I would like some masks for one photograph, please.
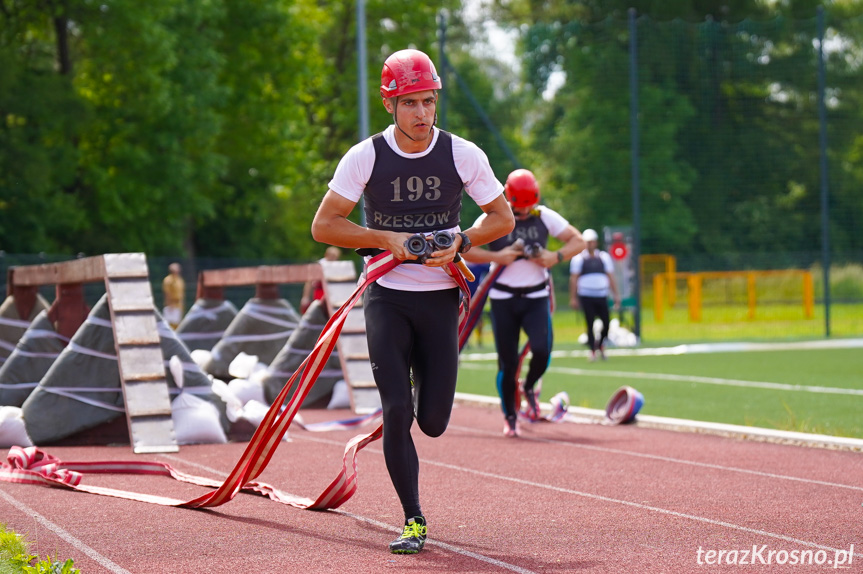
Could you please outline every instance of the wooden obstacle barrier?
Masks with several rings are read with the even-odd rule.
[[[39,286],[55,284],[56,298],[47,314],[58,333],[71,338],[86,319],[90,310],[84,301],[83,284],[104,281],[108,300],[130,440],[135,453],[175,452],[179,450],[174,433],[170,398],[146,258],[143,253],[122,253],[97,256],[57,263],[13,267],[8,270],[7,293],[14,296],[20,313],[29,313],[27,306],[34,301]]]
[[[255,285],[256,298],[278,298],[278,284],[301,283],[318,280],[322,282],[325,303],[330,316],[346,302],[357,286],[357,276],[354,264],[350,261],[322,261],[317,263],[293,265],[263,266],[200,271],[198,278],[197,298],[224,299],[224,287]],[[365,414],[380,408],[380,399],[370,366],[363,310],[359,302],[348,314],[336,345],[345,381],[348,387],[351,407],[354,412]]]

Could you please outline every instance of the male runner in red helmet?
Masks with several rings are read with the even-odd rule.
[[[505,419],[504,436],[518,437],[516,394],[519,357],[518,345],[521,329],[527,335],[532,355],[524,382],[524,393],[528,406],[527,417],[534,421],[539,419],[539,407],[534,386],[547,369],[550,359],[553,336],[550,311],[549,268],[570,258],[583,250],[585,245],[581,233],[557,212],[540,204],[539,187],[533,173],[525,169],[518,169],[509,174],[505,186],[505,192],[516,218],[515,229],[509,234],[489,243],[488,249],[475,249],[464,257],[472,263],[495,263],[506,266],[490,289],[491,316],[499,367],[497,385]],[[549,234],[564,243],[558,251],[546,250]],[[482,214],[474,225],[481,225],[486,217]]]
[[[405,514],[403,534],[389,545],[393,553],[417,553],[423,548],[428,530],[420,505],[418,489],[419,460],[410,432],[414,416],[420,429],[428,436],[440,436],[448,425],[455,392],[458,363],[458,287],[442,267],[474,245],[485,244],[513,230],[514,218],[484,153],[475,144],[436,128],[436,103],[441,81],[429,56],[417,50],[403,50],[390,55],[382,68],[380,93],[386,110],[393,116],[394,125],[351,148],[341,160],[312,224],[312,236],[319,242],[349,248],[377,248],[390,251],[401,261],[417,260],[404,245],[411,234],[447,231],[459,233],[449,248],[435,251],[423,264],[401,264],[368,287],[363,302],[370,359],[383,410],[383,448],[387,467]],[[484,221],[461,232],[459,225],[463,189],[486,213]],[[362,196],[364,200],[366,228],[352,223],[347,217]]]

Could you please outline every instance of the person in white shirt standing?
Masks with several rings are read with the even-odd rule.
[[[419,498],[419,458],[411,433],[414,418],[421,432],[432,437],[441,436],[448,426],[454,399],[458,369],[458,336],[459,290],[456,282],[444,269],[458,255],[510,232],[514,224],[513,216],[484,152],[475,144],[435,127],[437,94],[443,85],[430,58],[421,51],[409,49],[396,52],[386,59],[382,70],[380,92],[384,106],[395,122],[389,128],[353,146],[341,159],[311,226],[315,241],[347,248],[387,250],[401,263],[367,287],[363,301],[370,362],[383,410],[383,454],[390,475],[406,519],[402,535],[388,546],[392,553],[415,554],[423,549],[428,531]],[[440,248],[420,260],[406,246],[414,234],[429,234],[439,232],[454,234],[450,247]],[[476,202],[488,217],[462,232],[459,225],[463,195]],[[366,225],[361,227],[347,218],[363,197]]]
[[[553,337],[550,306],[549,268],[568,259],[585,248],[581,233],[556,211],[540,204],[539,186],[533,173],[525,169],[518,169],[509,174],[504,189],[515,217],[515,229],[509,234],[488,244],[488,249],[474,249],[464,257],[471,263],[495,263],[505,267],[490,288],[491,317],[498,359],[497,386],[505,419],[504,436],[518,437],[516,396],[519,359],[518,345],[521,330],[527,335],[531,353],[528,372],[523,382],[523,392],[528,405],[528,419],[539,420],[539,407],[534,387],[549,366]],[[549,235],[564,243],[557,252],[546,249]],[[485,217],[481,215],[475,224],[480,224]]]
[[[609,294],[613,295],[615,309],[620,307],[620,299],[613,275],[614,270],[612,260],[609,254],[598,249],[598,235],[594,229],[586,229],[582,234],[588,246],[583,252],[573,257],[570,263],[570,280],[569,284],[570,304],[573,309],[583,309],[587,331],[587,342],[590,349],[589,361],[595,361],[597,353],[605,361],[604,344],[608,336],[610,320],[608,300]],[[597,342],[593,326],[598,317],[602,324],[600,337]]]

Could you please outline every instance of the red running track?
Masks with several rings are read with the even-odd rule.
[[[186,572],[257,573],[491,572],[681,573],[692,572],[825,572],[840,560],[844,572],[863,572],[863,457],[862,453],[783,445],[627,426],[539,423],[525,427],[519,440],[501,436],[502,418],[497,408],[458,404],[447,432],[435,440],[415,432],[421,463],[421,497],[431,539],[419,556],[396,556],[387,552],[387,543],[398,535],[403,518],[377,442],[359,453],[359,491],[340,510],[323,512],[301,510],[245,493],[213,510],[185,510],[39,486],[0,483],[0,521],[34,542],[33,553],[73,559],[84,574],[108,572],[146,574]],[[289,442],[283,443],[260,479],[286,492],[315,498],[338,472],[344,444],[355,432],[311,433],[292,427]],[[129,447],[60,447],[44,449],[64,461],[153,459],[198,476],[222,479],[239,457],[246,443],[184,447],[172,455],[133,455]],[[206,489],[160,477],[85,475],[85,483],[185,499],[201,495]],[[345,412],[303,410],[305,422],[332,420]]]

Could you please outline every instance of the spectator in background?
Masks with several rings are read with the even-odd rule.
[[[184,314],[185,288],[185,283],[181,273],[181,265],[176,262],[169,264],[169,274],[164,278],[162,283],[163,301],[163,317],[173,329],[176,329],[180,323]]]
[[[570,280],[569,284],[570,304],[573,309],[582,309],[585,317],[587,333],[587,342],[590,349],[589,361],[596,361],[596,353],[605,361],[604,344],[608,335],[610,321],[608,300],[609,292],[613,295],[615,309],[620,307],[620,298],[613,275],[613,263],[609,254],[598,249],[598,235],[594,229],[586,229],[582,235],[587,245],[585,250],[570,261]],[[600,337],[597,342],[593,326],[597,318],[601,319],[602,325]]]
[[[304,286],[300,304],[300,313],[303,315],[313,301],[322,299],[324,296],[323,284],[321,280],[307,281]],[[319,261],[337,261],[341,256],[341,249],[334,246],[329,246],[325,251],[324,258]]]

